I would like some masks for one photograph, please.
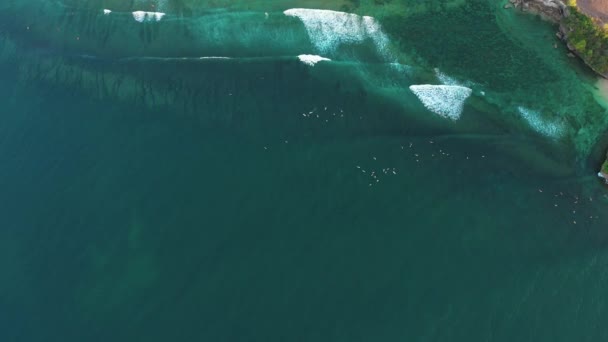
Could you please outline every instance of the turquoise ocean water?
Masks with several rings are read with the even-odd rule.
[[[608,142],[608,114],[594,77],[580,62],[569,58],[554,36],[555,28],[536,17],[502,9],[504,2],[488,0],[398,1],[208,1],[14,0],[0,4],[0,181],[0,341],[603,341],[608,339],[608,191],[596,175]],[[308,66],[300,55],[314,55],[329,59]]]

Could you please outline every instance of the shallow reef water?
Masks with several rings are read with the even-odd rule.
[[[250,63],[252,68],[295,64],[299,55],[316,55],[333,60],[324,69],[348,69],[348,76],[330,80],[318,70],[298,70],[317,83],[331,82],[356,88],[401,104],[405,115],[420,111],[418,103],[408,90],[413,85],[441,85],[444,81],[430,70],[461,81],[458,85],[472,88],[475,98],[467,103],[497,123],[498,129],[533,130],[543,136],[543,129],[522,119],[518,108],[525,107],[539,113],[543,120],[565,127],[562,141],[574,148],[583,160],[607,128],[605,110],[593,100],[588,72],[573,68],[561,49],[551,48],[556,40],[550,25],[535,18],[506,11],[493,2],[477,1],[431,1],[417,5],[410,1],[390,1],[385,4],[363,1],[325,2],[323,8],[288,8],[298,3],[271,2],[238,2],[203,4],[195,1],[133,2],[128,6],[122,3],[85,1],[18,2],[3,10],[3,58],[18,64],[23,80],[40,79],[60,85],[74,85],[94,96],[146,104],[150,106],[173,105],[180,111],[199,112],[197,101],[215,101],[219,96],[191,96],[206,92],[207,77],[194,78],[189,69],[217,69]],[[476,131],[471,125],[455,123],[454,128]],[[255,78],[235,72],[234,77],[247,82]],[[134,15],[135,11],[144,16],[138,20]]]

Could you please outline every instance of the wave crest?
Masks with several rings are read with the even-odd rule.
[[[466,99],[472,94],[472,90],[466,87],[453,85],[412,85],[409,88],[419,99],[428,110],[443,117],[455,120],[459,119],[462,113]]]
[[[160,21],[166,14],[162,12],[154,12],[138,11],[134,11],[133,13],[132,11],[133,18],[137,21],[141,23],[147,21]]]
[[[368,16],[361,16],[349,13],[329,10],[309,9],[296,8],[284,11],[284,14],[291,17],[295,17],[301,20],[313,44],[317,50],[323,53],[329,53],[334,52],[341,44],[357,44],[362,43],[367,40],[371,40],[382,55],[386,55],[386,50],[388,43],[388,38],[377,21],[373,18]]]
[[[331,61],[331,59],[330,59],[316,55],[312,55],[304,54],[298,56],[299,60],[305,64],[310,66],[314,66],[317,63],[323,61]]]

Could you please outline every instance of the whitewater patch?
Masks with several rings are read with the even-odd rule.
[[[459,119],[463,111],[465,100],[472,94],[472,90],[466,87],[454,85],[412,85],[409,88],[418,98],[428,110],[445,118],[455,120]]]
[[[105,15],[109,15],[112,11],[108,9],[103,9],[104,16]]]
[[[160,21],[166,14],[162,12],[154,12],[138,11],[134,11],[133,13],[132,11],[133,18],[140,23],[148,21]]]
[[[532,128],[539,133],[548,137],[554,138],[558,138],[564,135],[565,127],[562,123],[557,122],[548,120],[542,117],[541,113],[521,106],[520,105],[517,109],[520,115],[530,126]]]
[[[361,16],[344,12],[326,10],[297,8],[284,11],[284,15],[298,18],[303,23],[312,43],[319,52],[324,53],[330,53],[335,51],[340,45],[347,44],[360,44],[370,39],[383,57],[387,57],[388,38],[382,30],[380,25],[373,17],[365,16]]]
[[[316,55],[311,55],[306,54],[302,55],[299,55],[298,57],[300,61],[307,65],[311,66],[315,66],[318,62],[325,61],[331,61],[331,59],[330,59]]]

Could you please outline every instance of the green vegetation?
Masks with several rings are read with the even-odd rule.
[[[601,172],[606,173],[604,174],[608,174],[608,158],[603,164],[601,168]]]
[[[577,9],[575,0],[569,0],[570,15],[565,20],[565,24],[569,31],[567,34],[569,43],[590,66],[598,72],[605,74],[608,73],[608,31],[593,19],[583,14]]]

